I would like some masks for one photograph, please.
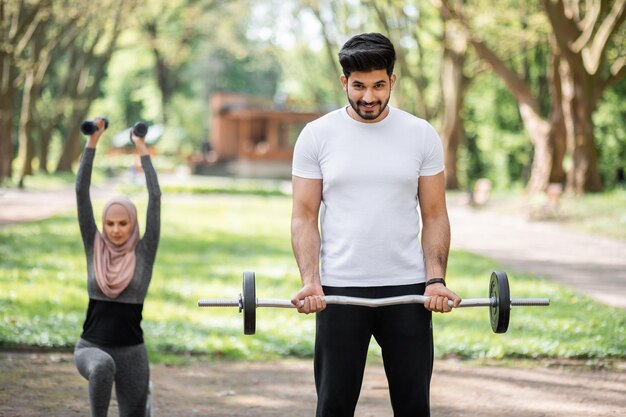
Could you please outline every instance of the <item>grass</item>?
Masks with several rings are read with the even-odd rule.
[[[544,209],[547,203],[547,197],[540,195],[529,198],[524,196],[522,192],[497,192],[493,193],[488,203],[479,209],[496,213],[511,214],[520,214],[539,221],[545,221],[558,224],[569,229],[620,240],[626,240],[626,193],[626,189],[616,189],[602,193],[581,195],[563,194],[555,211],[545,212]],[[450,198],[462,198],[462,193],[455,192],[450,194]]]
[[[314,317],[283,309],[257,309],[257,335],[243,336],[242,316],[236,308],[197,308],[197,298],[236,298],[241,291],[241,273],[247,270],[256,271],[258,298],[290,298],[299,288],[298,272],[290,247],[289,234],[290,198],[272,193],[245,195],[239,193],[202,195],[190,198],[183,194],[163,193],[162,236],[152,282],[145,305],[143,328],[152,361],[175,362],[188,355],[218,358],[260,360],[285,356],[310,357],[313,349]],[[88,301],[85,286],[85,261],[74,212],[43,221],[0,228],[0,347],[28,346],[71,349],[80,333]],[[526,358],[583,358],[587,359],[626,358],[626,312],[622,309],[603,306],[554,282],[529,275],[509,276],[514,297],[550,297],[552,304],[549,308],[517,308],[512,313],[509,331],[501,336],[491,333],[487,308],[462,309],[449,314],[435,316],[435,346],[437,357],[452,355],[467,358],[505,359]],[[490,260],[454,250],[450,257],[449,276],[455,291],[466,298],[487,297],[490,272],[501,267]],[[136,195],[142,226],[145,206],[143,195]],[[374,359],[381,354],[373,344],[371,351]]]
[[[561,224],[582,231],[618,239],[626,240],[626,193],[626,189],[622,189],[599,194],[591,194],[582,198],[574,196],[565,196],[562,201],[560,209],[560,216],[559,220]]]

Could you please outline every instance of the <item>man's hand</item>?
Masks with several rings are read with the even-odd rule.
[[[428,310],[434,312],[446,313],[451,311],[452,307],[448,305],[448,300],[452,300],[454,307],[458,307],[461,301],[461,298],[441,283],[434,283],[426,287],[424,295],[430,299],[424,303],[424,307]]]
[[[298,312],[306,314],[323,311],[326,307],[326,303],[321,285],[316,285],[310,284],[302,287],[302,289],[293,297],[291,301],[298,311]],[[304,300],[304,304],[300,306],[301,300]]]

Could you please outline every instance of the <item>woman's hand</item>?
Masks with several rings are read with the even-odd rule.
[[[148,155],[148,150],[146,145],[145,144],[145,137],[136,135],[133,128],[131,128],[131,139],[134,144],[137,151],[140,156],[147,155]]]
[[[104,132],[106,128],[106,123],[104,118],[95,118],[93,122],[97,126],[97,130],[89,136],[87,143],[87,147],[92,148],[96,148],[99,141],[100,137]]]

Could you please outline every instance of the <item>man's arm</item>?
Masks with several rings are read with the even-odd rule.
[[[321,241],[318,223],[322,194],[322,179],[306,179],[294,176],[292,180],[293,192],[293,201],[291,225],[291,238],[294,255],[299,268],[303,287],[291,300],[301,314],[322,311],[326,306],[320,280],[319,263]],[[304,305],[299,307],[300,300],[304,300]]]
[[[419,177],[418,196],[423,225],[422,234],[422,246],[424,253],[426,281],[432,278],[445,278],[450,244],[450,227],[445,198],[445,177],[443,172],[436,175]],[[440,283],[435,283],[426,287],[425,293],[430,299],[424,306],[429,310],[437,312],[448,312],[452,309],[447,304],[448,299],[453,300],[456,307],[462,299]]]

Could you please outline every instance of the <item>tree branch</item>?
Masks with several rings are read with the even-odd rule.
[[[608,16],[604,19],[593,40],[591,46],[583,49],[582,54],[584,65],[589,74],[596,74],[601,65],[603,59],[609,44],[609,41],[626,17],[626,0],[617,0],[614,4]]]
[[[602,3],[593,2],[593,3],[588,2],[586,14],[583,20],[580,21],[579,27],[582,31],[581,35],[571,44],[571,49],[578,53],[588,44],[593,35],[594,29],[602,9]]]
[[[580,54],[571,49],[571,42],[580,37],[581,33],[578,25],[574,23],[571,9],[567,9],[562,0],[542,0],[545,11],[552,28],[560,28],[560,30],[553,30],[555,40],[562,56],[572,65],[576,65],[576,61],[580,60]]]
[[[516,73],[506,66],[504,62],[481,40],[475,35],[467,22],[460,13],[450,7],[448,0],[434,0],[434,4],[440,6],[442,15],[457,20],[467,33],[466,37],[477,53],[479,57],[487,63],[497,75],[501,78],[520,105],[520,111],[526,111],[530,110],[539,119],[541,119],[541,113],[539,104],[533,95],[527,83]]]
[[[626,57],[621,57],[614,62],[610,69],[611,75],[600,85],[599,92],[599,98],[605,89],[617,83],[626,77]]]

